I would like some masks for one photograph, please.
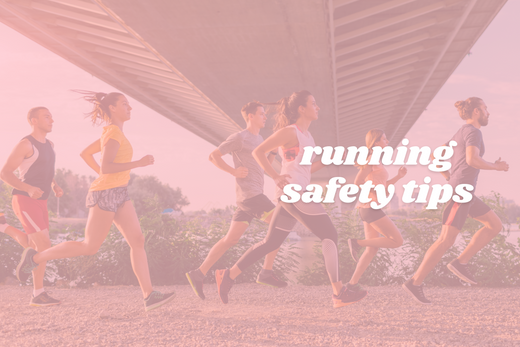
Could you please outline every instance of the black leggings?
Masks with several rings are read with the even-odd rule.
[[[330,279],[332,283],[339,281],[339,264],[337,246],[337,232],[330,218],[327,214],[322,205],[313,203],[307,204],[300,202],[293,204],[279,202],[274,211],[267,234],[264,240],[254,245],[246,251],[236,264],[242,272],[248,267],[269,253],[280,247],[295,225],[299,221],[314,234],[322,240],[322,251],[324,256],[326,268]]]

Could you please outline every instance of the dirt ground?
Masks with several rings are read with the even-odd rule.
[[[167,306],[145,314],[139,288],[130,286],[110,287],[97,287],[90,289],[51,289],[53,296],[62,300],[62,305],[44,308],[29,307],[31,288],[8,285],[0,286],[0,346],[247,346],[520,346],[520,289],[468,288],[425,288],[425,293],[435,304],[430,306],[417,305],[400,287],[368,287],[369,294],[364,301],[338,309],[332,309],[331,289],[325,286],[311,287],[292,285],[284,289],[276,289],[255,284],[240,284],[234,286],[230,294],[230,303],[224,306],[218,298],[215,285],[204,286],[207,297],[205,302],[196,297],[189,286],[157,287],[162,291],[176,291],[176,299]]]

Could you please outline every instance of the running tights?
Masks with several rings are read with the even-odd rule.
[[[305,204],[301,202],[291,204],[279,202],[275,210],[265,239],[249,248],[238,261],[236,265],[242,271],[271,252],[280,247],[295,225],[299,221],[322,241],[322,252],[324,256],[325,264],[331,283],[339,282],[339,263],[337,245],[337,232],[331,220],[321,204]]]

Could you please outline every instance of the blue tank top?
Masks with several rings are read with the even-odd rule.
[[[29,140],[33,147],[33,154],[30,158],[25,158],[19,168],[19,179],[23,182],[32,186],[40,188],[45,193],[37,200],[47,200],[51,191],[51,187],[55,172],[55,153],[49,140],[44,143],[38,141],[30,135],[23,138]],[[20,195],[29,196],[28,192],[13,189],[12,195]]]

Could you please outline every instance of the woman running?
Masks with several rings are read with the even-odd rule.
[[[27,248],[22,255],[22,259],[17,268],[17,275],[21,280],[28,278],[32,269],[40,263],[54,259],[96,254],[108,234],[113,222],[125,238],[131,249],[130,254],[132,266],[143,293],[145,310],[149,311],[173,300],[174,293],[163,294],[153,290],[150,278],[147,256],[144,247],[145,240],[133,205],[128,195],[127,186],[130,179],[130,170],[136,168],[154,164],[154,157],[149,154],[137,161],[132,161],[133,149],[123,132],[124,123],[131,118],[131,107],[127,99],[123,94],[114,92],[110,94],[90,92],[81,92],[86,100],[93,104],[94,108],[88,115],[94,124],[101,123],[108,124],[104,128],[100,139],[91,144],[80,155],[90,167],[100,175],[91,185],[86,200],[86,205],[89,209],[89,213],[85,233],[85,238],[83,242],[71,241],[64,242],[39,253],[31,248]],[[93,155],[101,151],[101,166],[97,163]]]
[[[365,240],[348,239],[348,243],[352,257],[357,263],[356,268],[349,282],[350,285],[361,290],[361,286],[357,283],[376,254],[379,248],[397,248],[401,246],[403,242],[401,234],[391,219],[380,209],[372,209],[369,203],[358,203],[357,207],[364,226]],[[400,168],[397,175],[388,181],[388,173],[383,164],[375,165],[367,165],[361,166],[353,184],[360,185],[368,181],[372,181],[372,184],[376,186],[382,184],[386,187],[390,184],[394,184],[406,175],[407,170],[404,166]],[[380,147],[384,148],[389,143],[383,131],[378,129],[371,129],[366,136],[366,145],[369,150],[369,159],[374,147]],[[377,197],[376,192],[372,189],[368,197],[377,203]],[[362,255],[358,258],[359,249],[366,247]]]
[[[331,220],[321,204],[297,202],[293,204],[279,201],[272,218],[266,238],[249,249],[231,269],[217,270],[216,277],[219,295],[223,303],[228,303],[228,294],[237,276],[248,267],[269,253],[280,247],[295,225],[299,221],[322,240],[322,251],[324,256],[326,268],[333,290],[333,307],[341,307],[359,301],[367,295],[366,291],[343,285],[339,278],[339,270],[337,244],[337,232]],[[305,188],[310,182],[312,173],[324,167],[320,160],[309,166],[302,166],[300,163],[306,146],[316,146],[308,129],[311,123],[318,118],[319,109],[313,96],[307,91],[299,91],[280,101],[274,133],[253,151],[253,155],[263,169],[275,181],[277,190],[275,198],[279,199],[283,194],[283,187],[287,184],[297,184]],[[268,154],[277,148],[282,159],[282,169],[279,175],[268,160]]]

